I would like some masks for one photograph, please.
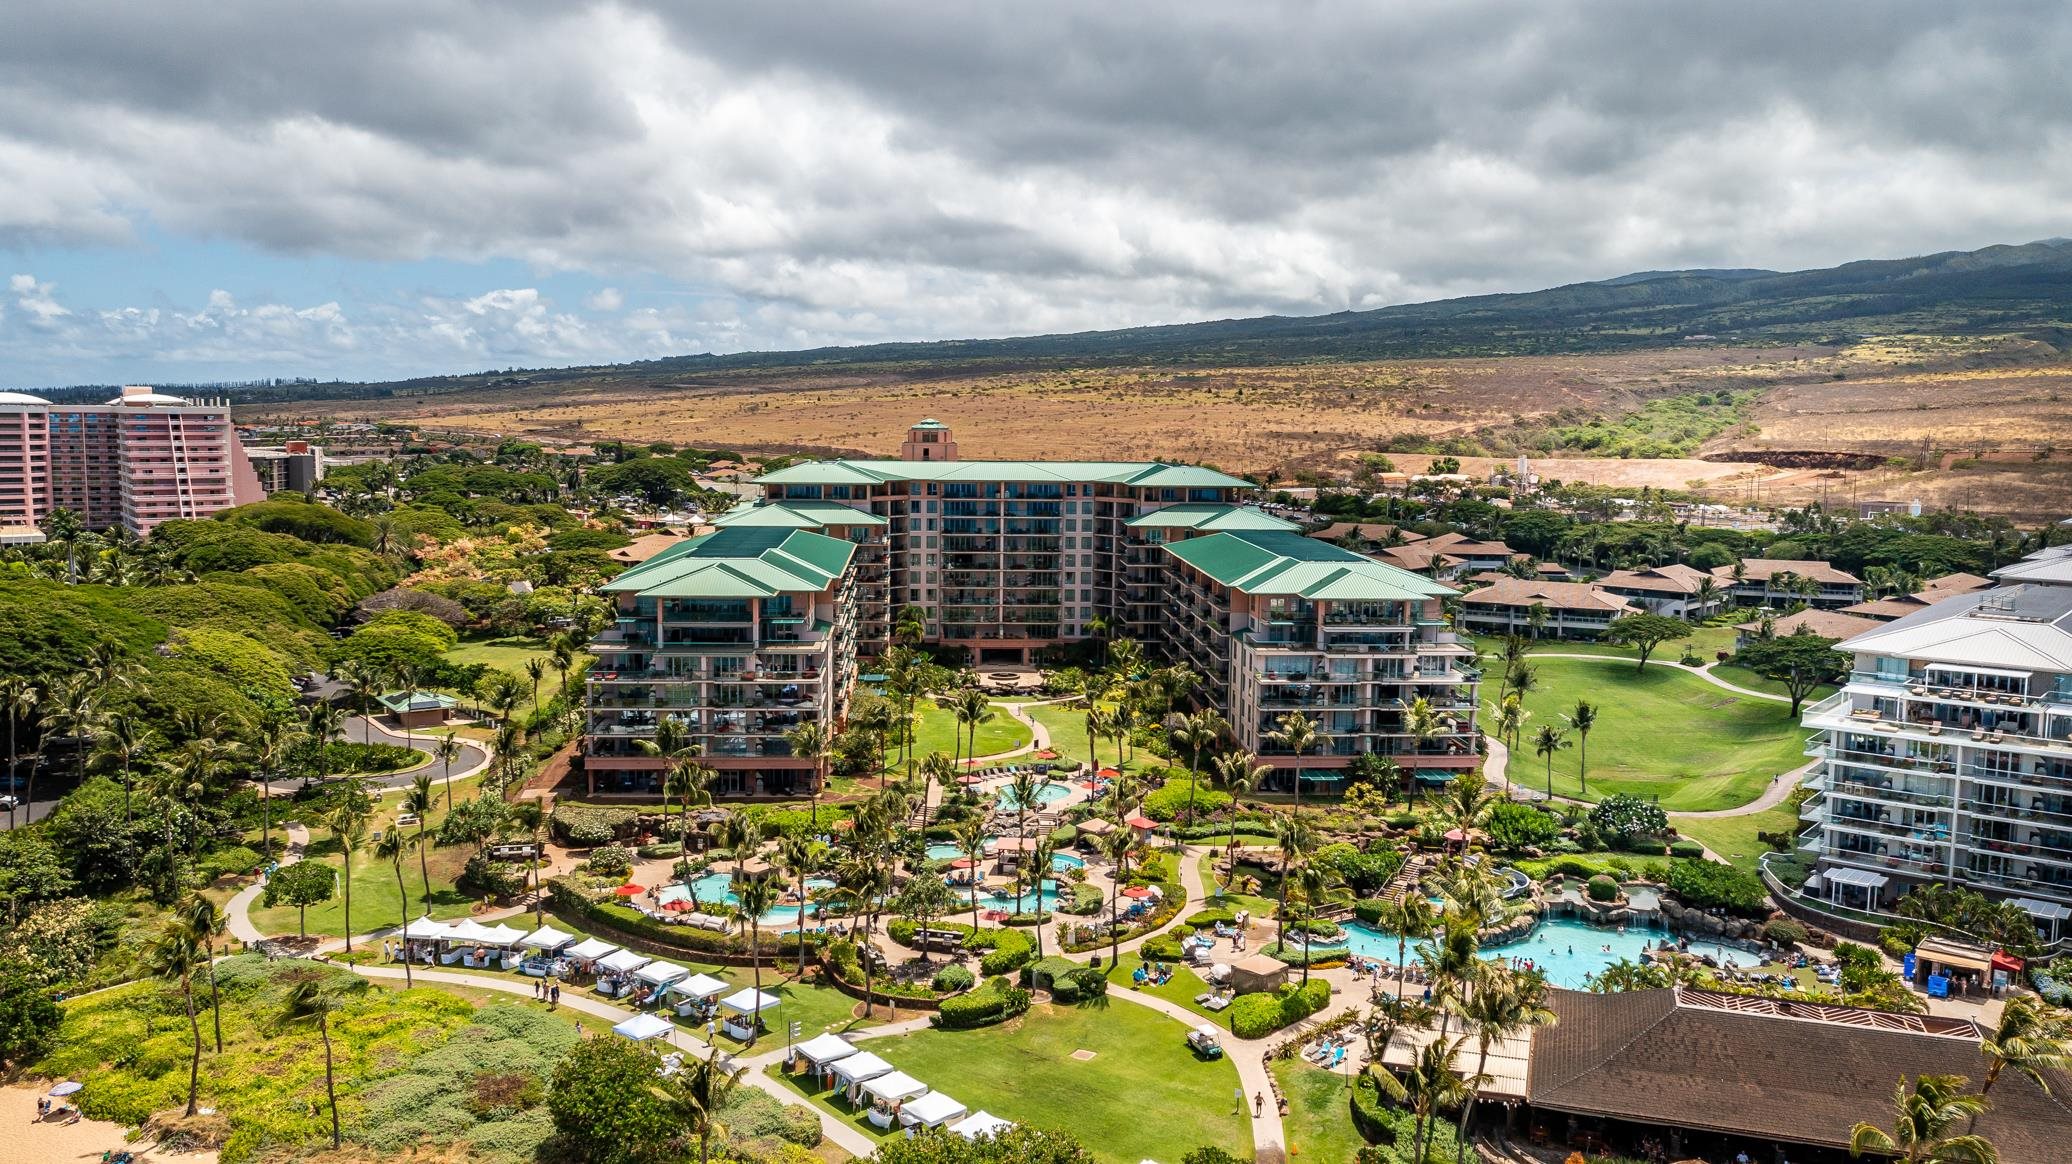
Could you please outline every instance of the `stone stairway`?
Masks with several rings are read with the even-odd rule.
[[[1423,876],[1428,867],[1427,858],[1421,854],[1411,854],[1384,888],[1380,896],[1393,904],[1399,904],[1420,885]]]

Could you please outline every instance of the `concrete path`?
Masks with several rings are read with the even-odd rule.
[[[368,785],[386,790],[408,787],[417,773],[431,766],[434,775],[442,781],[448,777],[437,758],[435,748],[442,731],[413,731],[407,734],[388,731],[369,716],[353,716],[346,719],[343,726],[343,736],[348,742],[382,744],[409,748],[424,757],[421,762],[409,769],[366,779]],[[489,766],[491,758],[487,750],[475,741],[456,735],[456,741],[462,745],[462,753],[451,773],[451,779],[459,779],[476,774]]]
[[[226,927],[229,934],[248,946],[265,942],[268,938],[251,921],[250,910],[264,891],[264,881],[259,881],[239,891],[226,905]],[[282,828],[287,840],[287,848],[280,862],[283,867],[300,862],[310,839],[306,827],[298,823],[291,823]]]
[[[1245,1110],[1250,1111],[1253,1096],[1265,1096],[1257,1115],[1250,1116],[1255,1158],[1272,1149],[1284,1153],[1285,1134],[1275,1098],[1276,1093],[1263,1054],[1277,1040],[1240,1040],[1233,1037],[1224,1040],[1225,1054],[1237,1069],[1245,1097]],[[1143,992],[1111,986],[1107,998],[1120,998],[1162,1013],[1191,1029],[1207,1022],[1200,1015],[1169,1001]]]

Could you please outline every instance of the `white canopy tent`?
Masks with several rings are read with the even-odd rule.
[[[667,1037],[675,1030],[674,1024],[668,1019],[656,1014],[649,1013],[636,1015],[613,1026],[614,1033],[633,1041],[638,1042]]]
[[[452,928],[449,923],[435,921],[427,916],[413,919],[400,931],[399,936],[411,940],[442,940],[451,934]]]
[[[688,968],[661,960],[656,960],[636,970],[635,977],[640,981],[654,987],[662,987],[685,977],[691,973]]]
[[[858,1102],[860,1086],[867,1081],[892,1073],[894,1069],[891,1064],[872,1052],[864,1050],[827,1065],[829,1072],[834,1076],[836,1083],[846,1091],[851,1104]]]
[[[993,1115],[981,1109],[952,1127],[953,1132],[967,1140],[974,1141],[983,1136],[996,1136],[1013,1126],[1012,1122]]]
[[[832,1033],[824,1033],[793,1047],[794,1054],[809,1061],[817,1068],[824,1068],[836,1061],[857,1054],[857,1049],[847,1041]]]
[[[670,992],[690,999],[709,1000],[729,988],[729,984],[723,980],[701,972],[673,982],[669,988]]]
[[[963,1117],[969,1110],[967,1106],[939,1091],[930,1091],[918,1098],[907,1101],[901,1108],[899,1118],[902,1125],[909,1127],[935,1127]]]
[[[524,948],[549,952],[559,952],[576,941],[574,936],[549,927],[543,926],[521,939],[520,944]]]
[[[863,1083],[863,1091],[875,1099],[889,1104],[911,1099],[927,1093],[931,1090],[928,1085],[901,1071],[894,1070]]]
[[[566,950],[567,956],[579,961],[588,962],[597,961],[619,950],[617,945],[595,938],[589,938]]]
[[[760,992],[751,987],[742,990],[720,1001],[720,1006],[730,1011],[743,1015],[754,1015],[779,1006],[782,1001],[779,997],[765,992]]]
[[[508,948],[518,946],[526,936],[526,932],[511,926],[501,924],[481,928],[480,944],[493,947]]]
[[[456,922],[441,936],[441,940],[456,944],[489,945],[496,944],[491,939],[495,936],[495,932],[470,918],[463,918]]]
[[[600,969],[608,972],[620,974],[630,973],[648,964],[651,960],[646,956],[630,950],[621,950],[597,960]]]

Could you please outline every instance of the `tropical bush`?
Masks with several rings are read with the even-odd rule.
[[[1240,1038],[1259,1038],[1299,1021],[1327,1006],[1330,999],[1330,984],[1322,978],[1315,978],[1306,986],[1285,986],[1275,992],[1239,995],[1229,1009],[1231,1029]]]
[[[970,969],[957,965],[949,965],[938,971],[933,977],[932,986],[939,993],[954,993],[970,989],[977,981]]]
[[[557,838],[568,846],[581,848],[604,844],[634,829],[638,818],[637,809],[559,803],[550,816],[550,827]]]
[[[1685,903],[1705,907],[1715,907],[1748,914],[1768,912],[1770,902],[1766,889],[1755,874],[1730,866],[1707,862],[1679,862],[1669,872],[1668,887]]]
[[[1668,850],[1670,856],[1674,858],[1697,859],[1703,858],[1704,852],[1703,846],[1697,842],[1683,839],[1679,839],[1671,843]]]
[[[1144,798],[1141,810],[1147,817],[1160,822],[1168,822],[1185,818],[1189,802],[1189,786],[1184,774],[1176,774],[1174,778]],[[1196,817],[1219,814],[1228,811],[1234,803],[1230,793],[1210,787],[1205,780],[1193,790],[1193,809]]]
[[[1617,793],[1600,800],[1590,811],[1590,819],[1593,825],[1614,843],[1629,839],[1659,835],[1668,829],[1667,814],[1656,804],[1633,794]]]
[[[1555,817],[1531,805],[1512,802],[1501,802],[1491,807],[1483,825],[1493,844],[1498,849],[1511,851],[1544,845],[1553,841],[1560,835],[1561,825]]]
[[[980,973],[988,977],[1003,975],[1020,968],[1032,959],[1034,952],[1033,940],[1026,934],[1016,929],[1001,929],[993,939],[993,947],[980,960]]]
[[[598,876],[611,877],[624,877],[632,871],[633,853],[626,848],[614,843],[593,849],[586,863],[587,871]]]
[[[1616,900],[1620,892],[1619,883],[1609,875],[1599,874],[1589,878],[1585,888],[1591,901],[1608,902]]]
[[[983,988],[942,1000],[936,1024],[947,1029],[965,1029],[989,1024],[1020,1015],[1027,1010],[1030,1000],[1030,991],[1010,985],[1005,978],[992,978]]]

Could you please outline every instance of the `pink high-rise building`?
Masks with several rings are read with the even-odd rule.
[[[0,393],[0,525],[37,525],[56,509],[70,510],[91,530],[122,526],[142,536],[164,520],[205,517],[230,507],[264,499],[265,493],[235,434],[227,401],[196,402],[133,386],[101,405],[59,405],[27,394]]]

